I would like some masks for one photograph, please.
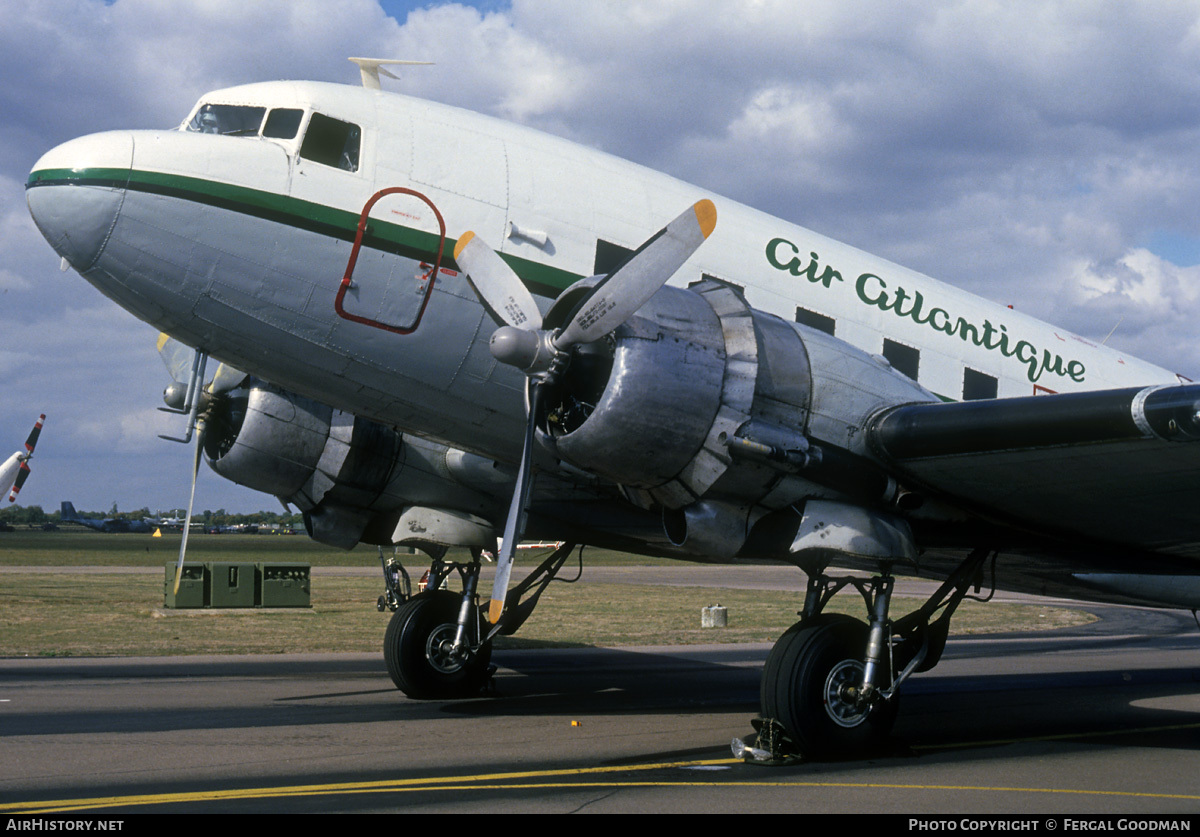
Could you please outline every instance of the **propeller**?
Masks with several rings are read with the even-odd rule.
[[[643,244],[621,264],[591,287],[562,330],[547,331],[532,295],[502,257],[472,232],[466,232],[457,242],[453,256],[484,305],[505,324],[492,335],[490,347],[495,359],[523,370],[530,379],[529,408],[521,460],[497,564],[488,618],[492,624],[498,623],[503,611],[515,550],[524,528],[525,511],[532,481],[531,470],[532,449],[543,389],[566,370],[574,347],[595,341],[616,329],[643,306],[658,291],[711,234],[716,225],[716,207],[706,198],[690,207]]]
[[[173,381],[164,391],[165,411],[189,415],[187,431],[183,439],[161,436],[172,441],[187,443],[194,437],[194,451],[189,502],[183,525],[181,542],[174,583],[174,593],[179,590],[193,510],[196,484],[205,441],[206,429],[214,408],[222,402],[222,396],[241,385],[247,378],[247,374],[221,363],[208,386],[203,385],[208,354],[187,347],[165,334],[159,334],[158,350]],[[181,380],[186,374],[186,383]]]
[[[0,496],[7,492],[9,502],[14,502],[30,473],[28,461],[32,456],[46,416],[42,414],[36,422],[25,443],[25,452],[17,451],[0,467]]]

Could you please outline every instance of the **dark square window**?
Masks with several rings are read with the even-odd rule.
[[[883,355],[896,370],[914,380],[918,379],[919,359],[919,350],[895,341],[884,339]]]
[[[796,307],[795,321],[832,336],[835,334],[836,323],[835,319],[801,307]]]
[[[594,270],[594,275],[606,275],[611,273],[632,255],[635,250],[602,240],[597,240]]]
[[[360,130],[358,126],[328,117],[318,113],[313,113],[300,152],[301,158],[350,171],[356,171],[359,163]]]
[[[963,400],[972,400],[995,399],[998,394],[998,378],[968,368],[964,368],[963,395]]]
[[[263,136],[269,138],[292,139],[297,135],[304,111],[300,109],[278,108],[270,111],[263,129]]]

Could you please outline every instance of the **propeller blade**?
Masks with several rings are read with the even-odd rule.
[[[164,333],[160,333],[157,342],[157,350],[172,379],[179,383],[186,383],[192,370],[195,352],[190,348]]]
[[[14,502],[22,487],[30,473],[30,467],[24,462],[22,462],[14,483],[8,498],[9,502]]]
[[[528,330],[539,328],[542,320],[540,312],[532,295],[509,265],[485,242],[469,230],[459,238],[454,250],[454,259],[467,275],[467,279],[476,293],[488,308],[507,325]]]
[[[221,362],[208,388],[209,392],[214,395],[224,393],[234,389],[244,382],[249,375]]]
[[[614,330],[645,304],[674,274],[711,234],[716,225],[716,209],[712,201],[704,199],[690,207],[658,233],[649,239],[620,266],[596,285],[580,305],[570,323],[554,341],[557,348],[564,349],[577,344],[593,342]]]
[[[493,625],[498,623],[504,609],[509,579],[516,549],[523,533],[525,511],[532,482],[531,463],[535,428],[541,400],[541,385],[536,383],[532,387],[529,416],[527,423],[521,462],[504,532],[501,548],[496,558],[496,568],[491,599],[489,605],[488,619]]]
[[[200,423],[195,436],[195,450],[189,502],[186,516],[184,521],[179,555],[174,582],[174,594],[178,594],[181,580],[194,503],[194,496],[203,447],[204,433],[204,424]]]
[[[17,452],[3,464],[3,476],[0,476],[0,496],[8,492],[8,502],[14,502],[30,473],[30,469],[27,463],[32,456],[41,432],[46,416],[42,413],[36,422],[25,443],[25,453]]]
[[[192,372],[198,365],[195,350],[188,347],[164,333],[160,333],[157,342],[157,350],[174,382],[182,384],[187,383],[192,376]],[[247,374],[227,364],[220,364],[212,381],[206,386],[209,392],[215,394],[224,393],[237,387],[247,378]]]
[[[46,418],[45,414],[41,414],[35,424],[25,443],[28,456],[31,456],[38,440],[44,423]]]

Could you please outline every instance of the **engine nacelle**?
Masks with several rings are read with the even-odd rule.
[[[223,409],[213,411],[205,441],[205,450],[212,468],[223,477],[258,491],[289,498],[302,491],[317,466],[329,438],[333,411],[330,407],[261,382],[254,382],[249,388],[238,388],[224,397]]]
[[[489,522],[496,515],[497,497],[505,497],[505,477],[472,455],[413,437],[406,438],[393,429],[253,379],[248,386],[227,393],[212,411],[204,447],[212,468],[223,477],[296,505],[304,514],[309,536],[323,543],[349,549],[361,541],[384,544],[441,545],[476,545],[488,539]]]
[[[753,523],[765,514],[808,497],[877,492],[882,497],[888,479],[862,443],[861,432],[869,417],[886,406],[938,399],[881,359],[825,334],[751,308],[737,290],[709,279],[689,289],[665,288],[609,338],[578,350],[567,373],[546,391],[538,438],[561,459],[620,484],[629,498],[645,508],[661,507],[670,540],[716,558],[731,558],[741,547]],[[546,317],[549,326],[574,304],[568,292]],[[790,461],[790,468],[771,461],[779,456]]]

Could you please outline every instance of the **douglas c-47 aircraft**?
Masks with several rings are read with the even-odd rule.
[[[39,159],[26,184],[29,209],[45,238],[80,274],[126,310],[171,336],[159,345],[176,380],[166,394],[218,474],[299,506],[311,537],[328,544],[418,545],[432,556],[429,590],[414,596],[389,581],[385,659],[396,685],[413,698],[473,695],[487,678],[493,635],[517,630],[576,543],[704,562],[767,559],[793,563],[809,577],[801,619],[777,641],[762,674],[761,714],[782,726],[796,751],[812,758],[862,753],[888,733],[905,679],[938,663],[956,605],[981,586],[1182,609],[1200,605],[1200,388],[1164,370],[674,179],[572,143],[459,109],[382,91],[322,83],[276,81],[205,94],[177,130],[108,131],[64,143]],[[946,579],[929,601],[908,615],[892,615],[893,572],[915,572]],[[514,547],[523,536],[566,542],[525,581],[508,585]],[[863,620],[822,612],[832,595],[850,586],[867,604]],[[481,602],[479,554],[503,536],[490,603]],[[444,561],[450,546],[471,548],[469,563]],[[204,382],[208,354],[224,362],[211,384]],[[462,578],[461,592],[437,589],[453,573]]]

